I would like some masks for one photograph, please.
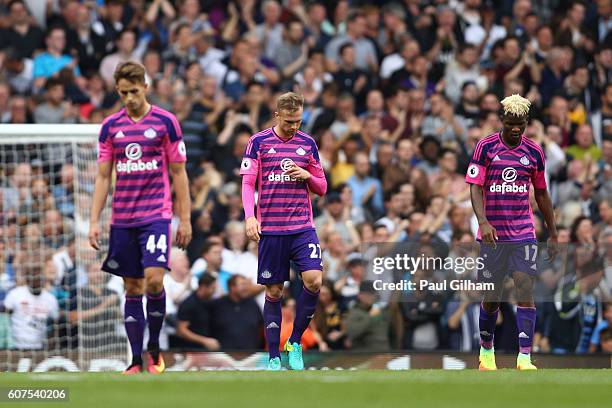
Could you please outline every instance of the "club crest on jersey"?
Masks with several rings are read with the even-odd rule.
[[[304,156],[306,153],[306,151],[301,147],[300,147],[296,150],[296,154],[301,155],[299,156]]]
[[[530,163],[529,158],[528,160],[527,156],[522,156],[524,157],[521,157],[519,161],[521,161],[519,162],[525,166],[528,166]]]
[[[148,128],[144,133],[144,136],[149,139],[153,139],[157,136],[157,132],[152,128]]]

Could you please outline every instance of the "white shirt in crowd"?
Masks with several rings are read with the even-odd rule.
[[[42,349],[47,331],[47,321],[49,318],[56,319],[59,317],[59,307],[56,298],[49,292],[43,289],[40,295],[36,296],[32,294],[27,286],[19,286],[10,291],[4,301],[5,308],[11,311],[11,331],[15,347],[19,349]]]

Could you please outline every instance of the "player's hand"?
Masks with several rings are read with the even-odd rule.
[[[202,341],[202,344],[207,350],[212,351],[216,351],[220,350],[220,343],[214,338],[209,337],[205,337]]]
[[[249,217],[246,221],[246,231],[247,237],[251,240],[255,242],[259,242],[260,238],[261,230],[261,226],[258,220],[254,217]]]
[[[100,232],[99,224],[96,222],[91,222],[89,228],[89,232],[88,237],[90,245],[96,250],[99,250],[100,248],[99,242]]]
[[[308,180],[311,176],[311,174],[306,170],[296,165],[293,165],[290,170],[286,171],[286,174],[298,180],[299,181],[304,181]]]
[[[190,221],[180,221],[177,231],[175,240],[177,245],[180,249],[186,249],[190,242],[192,238],[192,229]]]
[[[547,243],[548,261],[553,261],[556,257],[559,251],[558,244],[558,240],[557,236],[552,236],[548,239]]]
[[[498,238],[495,228],[487,221],[483,222],[485,223],[480,224],[481,239],[485,244],[492,245],[496,249],[496,242]]]

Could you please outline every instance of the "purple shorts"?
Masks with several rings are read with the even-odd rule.
[[[516,271],[525,273],[531,275],[537,275],[536,258],[537,260],[538,246],[535,241],[518,243],[506,242],[498,242],[495,249],[492,245],[486,245],[480,241],[480,250],[479,257],[481,257],[484,267],[478,271],[478,281],[485,282],[497,282]]]
[[[160,220],[144,225],[131,228],[111,226],[108,255],[102,265],[102,270],[122,277],[135,278],[144,278],[144,269],[150,267],[159,267],[169,269],[169,264],[171,241],[171,229],[170,220]]]
[[[290,279],[289,272],[291,260],[296,264],[298,273],[310,270],[322,270],[322,261],[320,244],[314,229],[302,232],[288,235],[261,235],[258,248],[258,274],[257,283],[265,285],[283,283]]]

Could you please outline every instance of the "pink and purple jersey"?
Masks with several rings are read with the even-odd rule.
[[[477,144],[466,175],[466,182],[483,186],[485,215],[490,224],[495,228],[500,242],[528,242],[536,240],[532,209],[530,204],[529,195],[531,183],[537,189],[547,189],[544,173],[545,167],[544,154],[540,146],[523,136],[519,145],[514,148],[510,148],[503,143],[500,132],[481,139]],[[480,240],[480,229],[477,236]]]
[[[305,169],[315,177],[324,177],[324,172],[320,164],[318,151],[315,141],[308,135],[299,130],[291,139],[284,141],[278,137],[272,128],[268,128],[252,136],[246,148],[240,171],[241,175],[257,175],[258,191],[257,219],[261,222],[262,234],[275,235],[293,234],[304,231],[315,229],[313,221],[312,208],[308,188],[306,182],[298,181],[284,173],[294,164]]]
[[[121,227],[133,227],[147,224],[155,220],[172,219],[172,205],[168,167],[169,163],[186,162],[186,151],[180,126],[174,115],[158,107],[152,105],[150,110],[139,122],[134,122],[124,109],[104,120],[99,137],[98,162],[112,161],[116,172],[116,181],[113,196],[111,225]]]

